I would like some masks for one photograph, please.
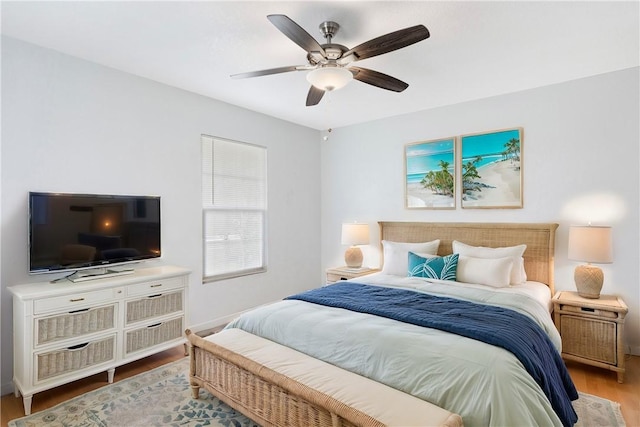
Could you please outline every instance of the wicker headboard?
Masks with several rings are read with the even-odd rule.
[[[536,281],[548,284],[553,295],[554,291],[554,262],[555,234],[558,224],[552,223],[439,223],[417,222],[379,222],[381,240],[386,240],[398,242],[425,242],[440,239],[438,255],[452,254],[452,241],[456,240],[474,246],[499,247],[511,246],[526,244],[527,248],[524,254],[524,262],[528,280]]]

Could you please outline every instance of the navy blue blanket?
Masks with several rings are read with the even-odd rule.
[[[564,426],[573,426],[577,420],[577,416],[571,404],[578,396],[576,389],[559,354],[546,334],[533,320],[518,312],[505,308],[485,305],[457,299],[420,293],[409,290],[366,285],[349,282],[345,282],[312,290],[285,298],[293,299],[375,315],[421,326],[438,329],[485,342],[505,349],[513,353],[544,392]]]

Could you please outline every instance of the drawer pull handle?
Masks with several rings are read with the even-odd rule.
[[[161,284],[153,284],[155,285],[150,285],[151,288],[160,287],[164,286]]]
[[[595,309],[586,307],[581,307],[581,311],[588,312],[595,312]]]
[[[77,298],[73,299],[70,299],[70,302],[75,302],[84,301],[85,298]]]
[[[151,299],[160,297],[164,294],[157,294],[153,295],[147,296],[148,299]]]
[[[70,351],[77,351],[82,349],[88,346],[90,344],[88,343],[82,343],[84,344],[80,344],[66,348]]]
[[[91,309],[88,308],[84,308],[86,309],[80,309],[67,312],[70,314],[73,314],[83,312],[87,312]]]
[[[160,326],[164,323],[161,322],[159,323],[147,326],[148,329],[155,328]]]

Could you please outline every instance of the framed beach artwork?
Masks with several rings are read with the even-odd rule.
[[[460,164],[461,176],[461,208],[523,208],[522,163],[522,144],[523,128],[518,128],[461,136],[461,160]]]
[[[415,209],[455,209],[456,144],[455,137],[444,139],[412,143],[405,145],[405,201],[406,208]]]

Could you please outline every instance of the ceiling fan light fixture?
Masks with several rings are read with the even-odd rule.
[[[317,88],[326,91],[330,91],[342,88],[350,82],[353,78],[353,74],[345,68],[339,67],[322,67],[311,71],[305,76],[308,82]]]

